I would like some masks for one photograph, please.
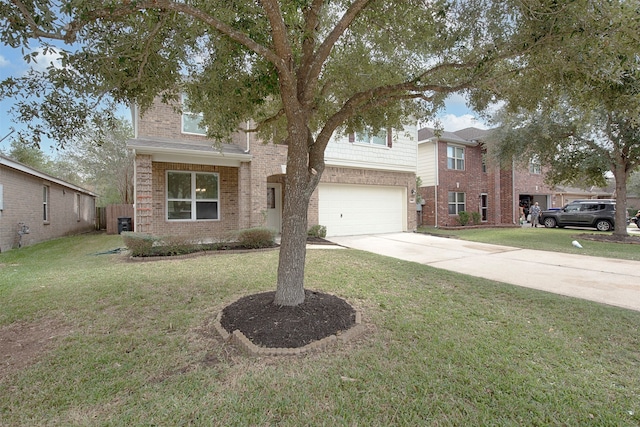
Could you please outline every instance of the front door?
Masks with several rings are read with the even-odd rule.
[[[273,229],[278,233],[281,233],[282,215],[282,186],[278,183],[267,183],[267,198],[266,221],[266,227]]]

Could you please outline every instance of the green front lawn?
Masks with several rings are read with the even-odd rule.
[[[561,228],[548,229],[543,227],[533,228],[529,227],[501,228],[474,228],[442,229],[431,227],[422,227],[418,231],[424,233],[443,236],[453,237],[465,240],[516,247],[530,249],[568,253],[632,260],[640,260],[640,244],[617,243],[588,240],[583,237],[584,235],[601,236],[611,235],[610,231],[605,233],[587,229],[569,228],[559,229]],[[577,240],[583,247],[582,249],[572,246],[572,240]],[[640,241],[640,233],[629,233],[634,236]]]
[[[90,235],[57,240],[0,254],[0,426],[63,425],[67,426],[174,425],[224,426],[265,425],[386,426],[390,425],[491,426],[538,425],[637,426],[640,422],[640,313],[493,282],[353,250],[309,250],[306,288],[338,294],[360,309],[369,332],[361,339],[324,353],[295,357],[248,358],[213,334],[209,322],[220,309],[241,296],[275,288],[278,251],[215,255],[151,262],[129,262],[119,254],[95,255],[123,245],[120,236]],[[547,234],[550,230],[529,230]]]

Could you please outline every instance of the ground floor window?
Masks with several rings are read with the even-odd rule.
[[[465,193],[461,192],[448,192],[448,210],[449,214],[454,215],[458,214],[461,212],[466,210],[465,197]]]
[[[167,172],[167,220],[215,220],[219,219],[219,176],[215,173],[204,173],[173,171]]]
[[[48,223],[49,219],[49,196],[50,192],[49,190],[49,186],[45,185],[43,187],[43,221]]]
[[[480,196],[481,200],[481,204],[480,208],[481,212],[481,221],[485,222],[488,221],[488,195],[484,193]]]

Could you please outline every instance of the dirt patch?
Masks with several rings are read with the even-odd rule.
[[[305,302],[295,307],[278,306],[273,303],[275,292],[267,292],[244,297],[228,306],[223,310],[220,323],[224,329],[230,333],[238,329],[255,345],[271,348],[298,348],[349,329],[355,324],[355,309],[341,298],[332,295],[305,290]]]
[[[59,339],[68,335],[71,331],[71,327],[56,319],[41,319],[33,323],[22,322],[17,322],[0,328],[0,379],[29,366],[41,359],[46,352],[51,350]]]

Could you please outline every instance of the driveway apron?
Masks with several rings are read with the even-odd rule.
[[[625,308],[640,311],[640,264],[636,261],[621,260],[518,248],[479,243],[415,233],[393,233],[374,235],[330,237],[331,241],[345,247],[367,251],[386,256],[428,265],[438,268],[516,285]]]

